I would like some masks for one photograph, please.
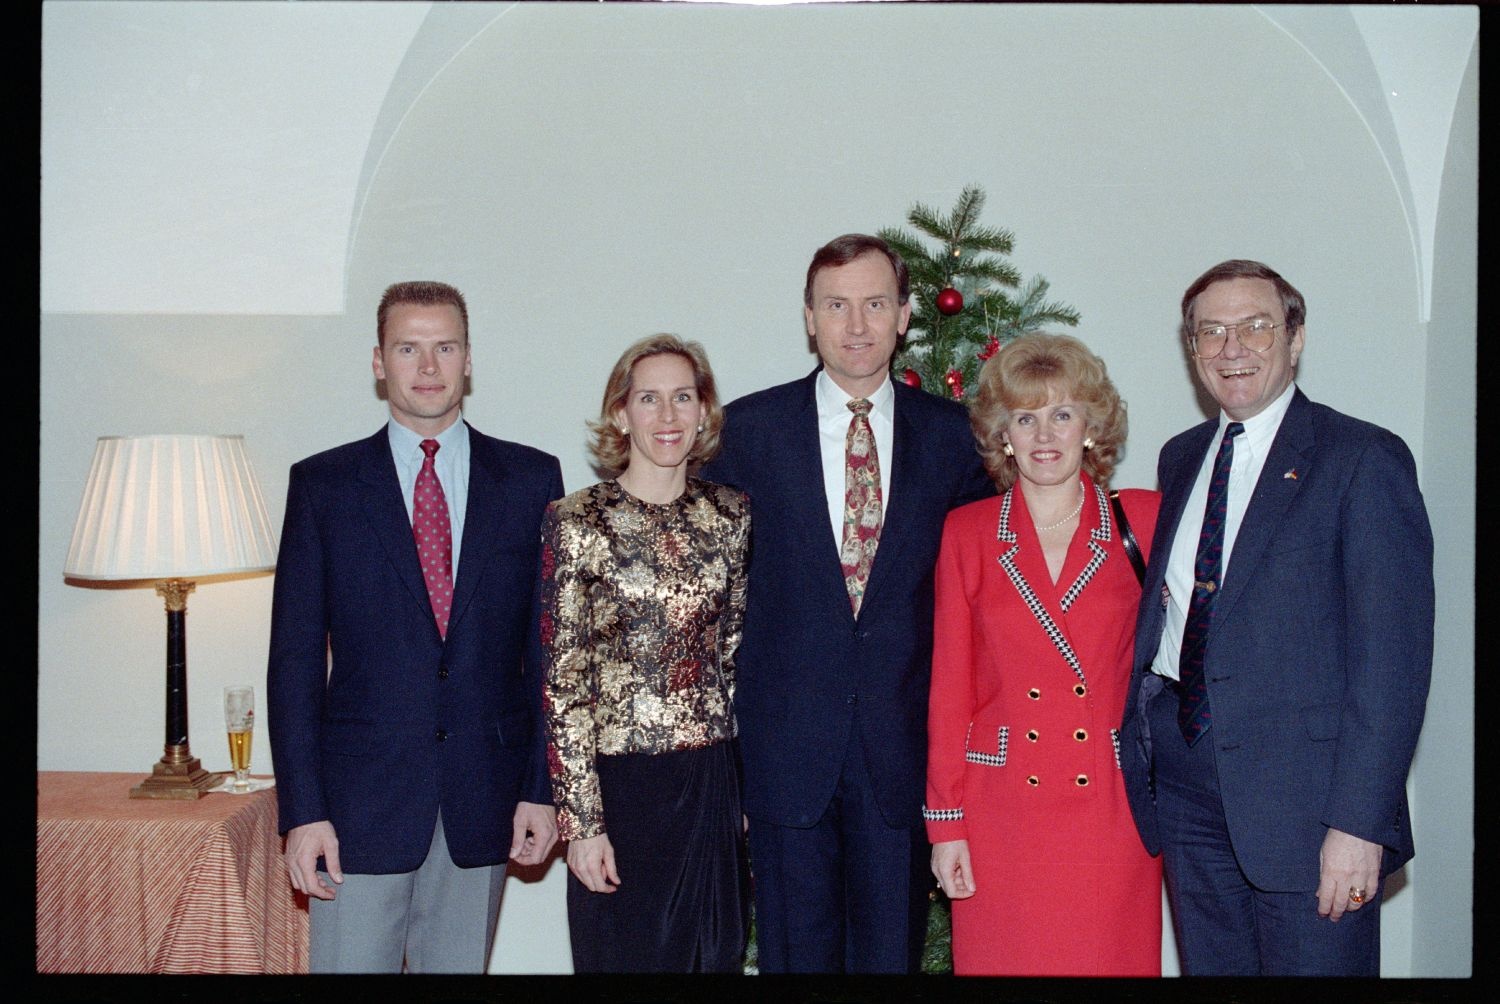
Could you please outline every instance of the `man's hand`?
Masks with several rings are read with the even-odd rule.
[[[1320,882],[1317,893],[1319,914],[1337,922],[1346,910],[1356,911],[1379,895],[1380,866],[1383,852],[1383,846],[1330,827],[1320,850]],[[1353,902],[1349,897],[1350,890],[1358,890],[1362,902]]]
[[[536,865],[544,861],[557,839],[555,807],[526,802],[518,802],[513,819],[513,840],[508,856],[523,865]]]
[[[342,883],[343,879],[338,856],[338,842],[333,825],[327,819],[294,827],[286,833],[285,859],[292,887],[308,896],[326,900],[335,899],[335,890],[322,881],[317,872],[317,860],[320,855],[325,859],[328,874],[335,883]]]
[[[962,899],[972,897],[977,890],[973,877],[968,841],[961,839],[933,844],[931,855],[931,868],[945,894],[951,899]]]
[[[568,867],[584,886],[593,892],[613,893],[620,882],[617,872],[612,845],[606,833],[592,837],[568,842],[566,856]]]

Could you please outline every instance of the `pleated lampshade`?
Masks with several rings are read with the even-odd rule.
[[[152,580],[274,570],[277,551],[271,523],[241,435],[151,435],[99,437],[63,571],[66,577],[88,580]]]

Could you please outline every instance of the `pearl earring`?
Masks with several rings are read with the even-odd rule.
[[[1087,437],[1083,442],[1083,450],[1090,450],[1094,447],[1094,442],[1091,437]]]
[[[1003,444],[1003,452],[1006,457],[1013,457],[1014,453],[1013,446],[1007,442]]]

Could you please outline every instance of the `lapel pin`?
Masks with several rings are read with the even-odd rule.
[[[1283,479],[1298,480],[1298,475],[1294,467],[1283,474]]]

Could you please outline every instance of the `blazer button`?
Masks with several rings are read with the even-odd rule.
[[[1033,729],[1026,732],[1026,737],[1029,741],[1034,742],[1038,741],[1039,733],[1037,730]]]
[[[1039,777],[1036,775],[1031,775],[1027,777],[1028,785],[1035,787],[1039,786]]]
[[[1087,775],[1081,774],[1076,777],[1075,782],[1077,786],[1082,787],[1086,786],[1090,783]]]
[[[438,671],[438,675],[440,679],[447,679],[449,676],[449,670],[447,666],[443,664]]]
[[[1085,686],[1081,683],[1074,686],[1073,691],[1077,696],[1082,697],[1086,694],[1087,691]]]
[[[435,737],[438,742],[444,742],[448,737],[447,731],[443,729],[439,729],[436,733]]]
[[[1027,695],[1031,700],[1038,700],[1042,694],[1038,688],[1032,688],[1028,690]]]
[[[1082,742],[1087,740],[1087,731],[1083,729],[1079,729],[1075,731],[1074,736],[1075,740]]]

